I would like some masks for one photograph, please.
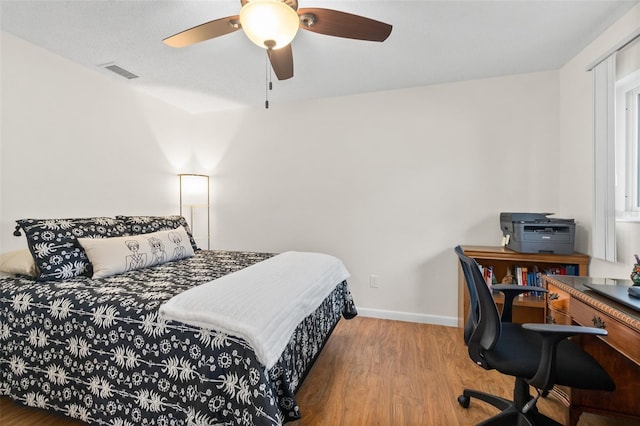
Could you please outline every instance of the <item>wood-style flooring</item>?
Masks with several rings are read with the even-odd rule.
[[[421,425],[432,426],[473,425],[496,413],[496,409],[474,399],[467,410],[457,404],[457,397],[465,386],[509,397],[512,391],[513,380],[494,371],[488,372],[475,365],[469,358],[463,343],[460,329],[431,325],[357,317],[349,321],[341,320],[300,390],[298,394],[298,401],[303,415],[302,419],[288,424],[292,426],[417,426]],[[0,398],[0,426],[74,426],[82,423],[40,410],[19,405],[6,398]],[[628,419],[609,418],[587,413],[580,418],[579,426],[625,426],[636,424]],[[565,420],[565,407],[552,396],[538,402],[539,410],[564,424]]]

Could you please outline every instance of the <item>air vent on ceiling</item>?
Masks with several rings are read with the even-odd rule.
[[[140,76],[134,74],[127,70],[117,65],[113,64],[108,64],[110,65],[105,65],[104,68],[124,77],[128,79],[132,79],[137,78]]]

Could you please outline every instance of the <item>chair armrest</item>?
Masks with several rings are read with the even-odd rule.
[[[542,347],[540,363],[535,375],[526,382],[543,391],[547,391],[551,389],[556,382],[552,377],[552,372],[555,371],[556,355],[556,350],[558,343],[562,340],[575,335],[596,335],[605,336],[609,333],[604,329],[589,327],[567,325],[545,324],[526,323],[521,325],[523,329],[539,333],[542,338]]]
[[[525,286],[513,284],[496,284],[492,286],[493,290],[503,293],[505,298],[501,315],[501,322],[512,322],[513,301],[515,297],[524,292],[536,291],[545,293],[549,290],[541,287],[529,286]]]
[[[548,292],[548,290],[542,287],[532,286],[526,286],[514,284],[494,284],[491,289],[502,292],[512,291],[517,293],[530,292],[528,291]]]
[[[600,328],[580,326],[551,324],[531,323],[522,324],[522,328],[543,334],[548,333],[555,335],[562,336],[559,340],[563,338],[573,336],[571,335],[584,334],[605,336],[609,333],[604,329]]]

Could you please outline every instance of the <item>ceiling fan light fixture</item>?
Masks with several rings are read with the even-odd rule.
[[[300,21],[298,15],[294,9],[281,0],[252,0],[245,4],[242,8],[239,15],[240,22],[243,30],[249,39],[255,44],[266,49],[270,48],[277,49],[287,46],[294,38],[298,30]]]

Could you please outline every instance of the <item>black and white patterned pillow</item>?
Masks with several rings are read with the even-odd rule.
[[[30,251],[39,270],[39,274],[36,278],[37,281],[62,280],[81,275],[91,276],[92,272],[91,265],[84,251],[78,242],[76,238],[104,238],[128,235],[128,229],[124,221],[107,217],[94,217],[92,218],[53,219],[22,219],[16,221],[25,233]]]
[[[125,216],[119,215],[115,217],[123,221],[127,224],[129,232],[133,235],[136,235],[150,233],[160,231],[176,229],[181,226],[185,228],[194,251],[199,250],[195,241],[193,235],[185,218],[180,215],[158,216]]]

